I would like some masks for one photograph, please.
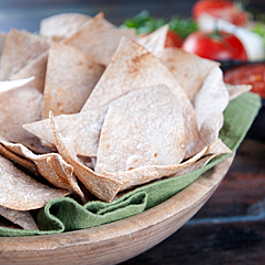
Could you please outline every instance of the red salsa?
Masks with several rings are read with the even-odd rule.
[[[265,98],[265,63],[261,63],[257,64],[252,64],[239,66],[225,71],[224,78],[225,82],[229,84],[235,85],[240,84],[247,84],[252,85],[252,92],[257,93],[263,98]]]

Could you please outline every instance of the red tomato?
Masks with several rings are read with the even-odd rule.
[[[239,26],[245,25],[247,22],[249,17],[248,13],[239,9],[232,1],[224,0],[200,0],[193,6],[193,10],[192,11],[194,19],[197,20],[200,16],[201,14],[206,13],[207,13],[213,16],[224,20]]]
[[[182,39],[180,35],[175,32],[171,30],[169,30],[167,34],[165,44],[165,48],[172,47],[180,47],[182,43]]]
[[[186,51],[196,54],[201,57],[214,60],[236,60],[245,61],[248,59],[247,54],[243,45],[238,38],[231,34],[223,32],[219,32],[218,34],[211,34],[200,31],[197,31],[188,36],[182,44],[182,48]]]

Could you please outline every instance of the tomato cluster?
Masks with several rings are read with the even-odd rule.
[[[186,39],[182,45],[182,48],[187,51],[196,54],[201,57],[214,60],[226,61],[227,60],[236,60],[245,61],[248,59],[247,54],[243,45],[238,38],[231,34],[223,32],[218,32],[210,34],[201,31],[197,31],[192,34]]]

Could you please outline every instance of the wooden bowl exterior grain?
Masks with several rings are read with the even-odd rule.
[[[6,237],[0,238],[0,263],[5,265],[12,264],[42,265],[49,264],[94,264],[100,265],[111,264],[116,264],[136,256],[153,247],[175,232],[182,226],[201,208],[214,192],[226,174],[234,158],[230,157],[205,174],[184,190],[163,203],[140,214],[112,223],[92,228],[52,235],[23,237]]]

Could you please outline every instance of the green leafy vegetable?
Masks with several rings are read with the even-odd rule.
[[[167,22],[166,20],[159,18],[155,18],[150,16],[148,11],[142,11],[142,12],[135,16],[124,21],[123,25],[121,25],[121,27],[134,28],[136,28],[137,34],[146,34],[152,32],[158,28],[166,24]]]
[[[199,29],[198,26],[192,18],[183,19],[178,16],[173,16],[170,21],[169,24],[170,29],[176,32],[184,39],[189,35]]]
[[[124,22],[120,27],[135,28],[137,32],[137,34],[147,34],[166,24],[166,23],[170,23],[169,24],[170,29],[178,33],[183,39],[187,37],[188,35],[197,30],[198,30],[198,26],[197,25],[192,18],[185,19],[181,18],[178,16],[173,16],[170,21],[166,21],[165,19],[159,18],[155,18],[151,16],[150,15],[148,11],[142,11],[142,12],[133,17],[126,20]]]

